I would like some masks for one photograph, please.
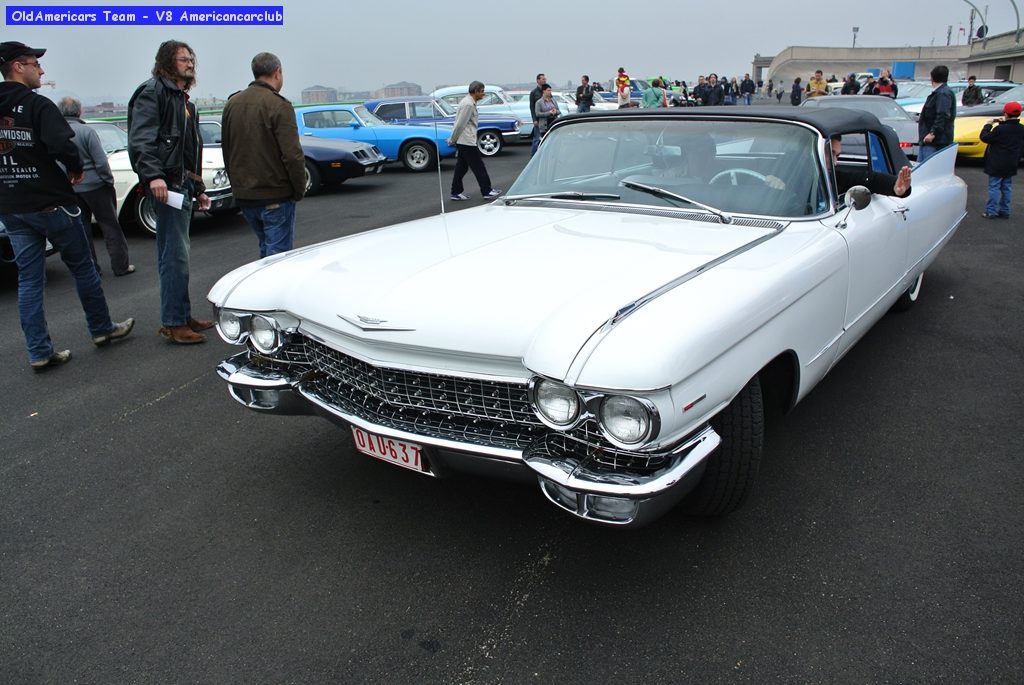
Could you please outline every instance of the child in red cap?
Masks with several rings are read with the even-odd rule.
[[[1019,119],[1023,108],[1019,102],[1013,101],[1006,104],[1003,109],[1003,117],[994,119],[985,124],[980,134],[981,141],[987,144],[984,160],[985,173],[989,176],[989,194],[983,217],[987,219],[1005,219],[1009,217],[1011,197],[1012,178],[1016,173],[1024,142],[1024,128]]]

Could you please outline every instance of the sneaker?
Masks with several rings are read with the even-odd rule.
[[[126,337],[131,331],[135,322],[134,318],[131,318],[115,324],[112,330],[106,334],[94,337],[92,340],[95,346],[103,346],[114,340]]]
[[[1002,219],[1009,219],[1009,214],[999,214],[998,213],[997,218]]]
[[[981,215],[982,218],[989,219],[994,219],[998,218],[998,214],[992,214],[985,212],[984,211]]]
[[[499,197],[503,191],[495,188],[485,195],[483,196],[486,198],[492,198]]]
[[[452,194],[449,198],[453,201],[466,201],[470,199],[470,197],[464,193],[457,194]]]
[[[70,350],[61,350],[63,351],[54,352],[49,358],[41,360],[30,361],[30,367],[37,373],[53,366],[58,366],[68,362],[71,358],[71,354]]]
[[[120,277],[130,275],[136,271],[136,266],[129,264],[127,268],[124,272],[118,273],[114,273],[115,277]]]

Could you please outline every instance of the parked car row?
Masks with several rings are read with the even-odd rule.
[[[381,119],[391,124],[452,127],[455,122],[457,111],[455,107],[442,99],[430,96],[410,96],[386,98],[366,101],[363,105]],[[489,157],[498,154],[503,148],[505,144],[518,142],[519,134],[522,123],[517,117],[497,115],[482,115],[478,117],[477,138],[477,145],[482,155]]]
[[[325,186],[342,184],[346,180],[380,173],[387,162],[386,158],[375,145],[354,141],[304,137],[300,137],[300,143],[305,157],[306,195],[314,195]],[[222,142],[221,119],[220,115],[203,115],[200,119],[200,130],[204,145],[204,156],[211,147],[219,151]]]

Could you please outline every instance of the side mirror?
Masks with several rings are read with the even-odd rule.
[[[361,128],[361,124],[359,121],[353,120],[349,122],[349,126],[354,129],[356,129]]]
[[[864,209],[870,204],[872,195],[870,190],[864,186],[854,186],[847,191],[846,196],[846,204],[858,211]]]

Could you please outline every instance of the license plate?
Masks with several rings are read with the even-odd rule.
[[[357,450],[372,457],[406,468],[420,472],[426,472],[421,446],[396,439],[373,434],[352,425],[353,440]]]

